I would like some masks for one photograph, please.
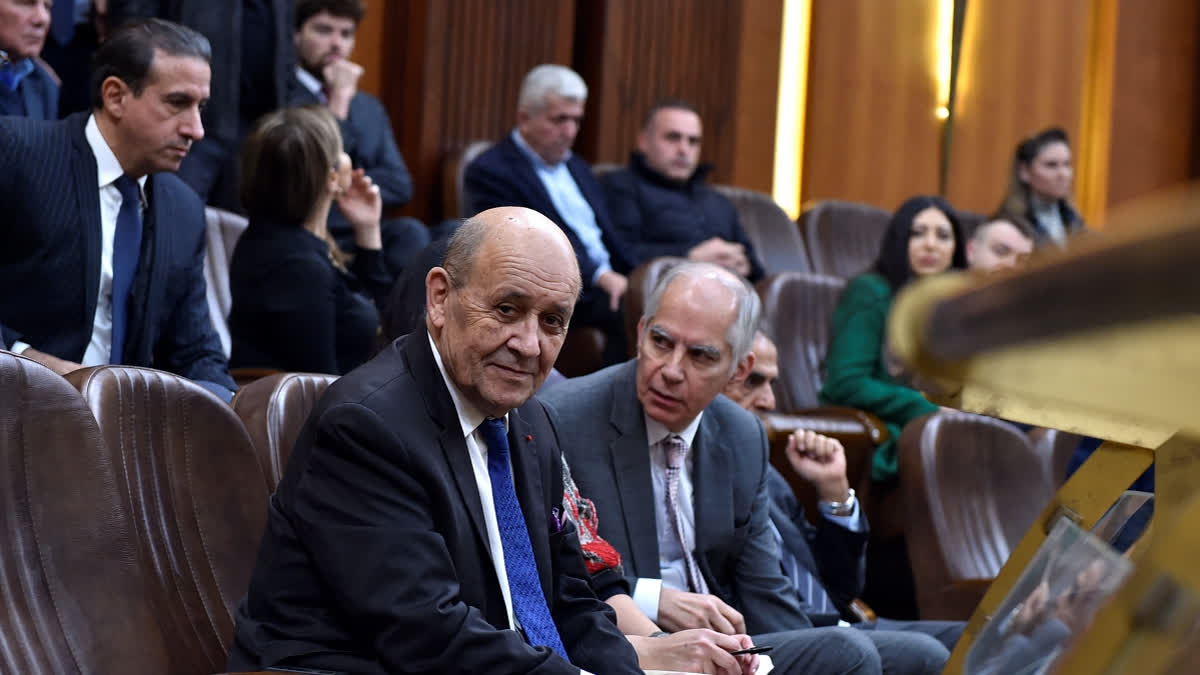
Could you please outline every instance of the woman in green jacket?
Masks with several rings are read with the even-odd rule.
[[[820,396],[823,403],[853,407],[875,414],[887,425],[891,438],[874,452],[871,475],[875,482],[893,481],[898,471],[896,444],[903,427],[913,420],[939,410],[918,391],[904,385],[888,365],[885,347],[886,318],[896,293],[911,280],[966,266],[965,239],[955,212],[943,199],[933,196],[920,196],[907,200],[894,213],[885,233],[878,258],[868,271],[849,282],[834,313],[831,341],[825,364],[826,376]]]

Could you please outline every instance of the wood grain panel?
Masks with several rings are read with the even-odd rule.
[[[1086,153],[1106,150],[1080,145],[1079,131],[1088,54],[1089,0],[971,0],[967,5],[946,196],[956,207],[987,213],[999,206],[1007,188],[1013,153],[1020,140],[1048,126],[1062,126],[1073,140],[1077,165]]]
[[[935,3],[930,0],[813,0],[801,197],[803,201],[838,199],[863,202],[891,210],[911,195],[937,192],[940,123],[935,119],[936,93],[934,36],[936,28]]]
[[[714,182],[732,183],[765,191],[770,191],[782,0],[746,2],[739,0],[603,0],[582,4],[576,35],[576,66],[590,86],[588,116],[576,146],[582,155],[597,162],[626,163],[648,110],[659,99],[671,97],[685,99],[697,107],[704,124],[703,161],[715,163]]]
[[[1200,40],[1200,5],[1194,0],[1158,0],[1154,2],[1122,0],[1120,4],[1113,88],[1112,127],[1108,183],[1108,204],[1113,205],[1189,179],[1197,175],[1196,149],[1200,139]]]

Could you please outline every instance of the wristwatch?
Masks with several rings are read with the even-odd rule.
[[[845,501],[819,501],[818,505],[820,509],[825,515],[846,517],[853,515],[857,502],[855,490],[851,487],[848,491],[848,496]]]

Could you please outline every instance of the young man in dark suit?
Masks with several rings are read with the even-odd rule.
[[[377,98],[357,88],[364,68],[351,60],[357,28],[366,12],[364,0],[299,0],[296,5],[296,24],[295,41],[297,64],[288,100],[291,105],[326,105],[339,121],[345,151],[356,169],[363,169],[379,189],[384,210],[398,208],[409,202],[414,192],[411,177],[397,146],[387,111]],[[386,218],[381,223],[384,257],[393,278],[430,242],[430,234],[424,224],[412,218]],[[355,251],[355,233],[350,223],[336,206],[330,212],[328,228],[340,247],[347,252]]]
[[[173,173],[193,144],[205,135],[199,113],[209,96],[209,44],[203,36],[182,26],[153,18],[116,31],[96,53],[92,88],[93,110],[53,122],[0,117],[0,210],[5,240],[0,256],[0,334],[4,347],[40,362],[63,374],[79,367],[109,363],[156,367],[198,381],[229,400],[235,387],[208,312],[203,271],[205,224],[203,204]]]
[[[578,74],[563,65],[545,64],[533,68],[524,78],[519,95],[516,128],[468,165],[464,177],[464,190],[472,213],[503,205],[525,206],[544,214],[561,227],[573,246],[582,275],[583,291],[576,308],[575,325],[599,328],[606,335],[605,363],[615,363],[626,358],[624,328],[618,310],[628,284],[626,276],[633,265],[633,259],[614,232],[601,189],[588,162],[570,152],[580,126],[587,97],[587,86]]]
[[[779,549],[771,529],[766,478],[768,451],[764,430],[753,416],[719,393],[731,377],[745,377],[754,364],[751,344],[761,307],[748,282],[722,267],[707,263],[683,263],[668,272],[648,299],[639,327],[638,358],[558,385],[543,394],[561,428],[571,429],[575,441],[564,449],[581,493],[595,503],[600,534],[620,552],[636,603],[648,617],[668,631],[707,627],[725,634],[747,632],[758,645],[772,646],[771,659],[782,672],[939,674],[949,653],[933,638],[918,634],[900,644],[888,631],[861,631],[838,627],[815,628],[780,566]]]
[[[488,210],[465,223],[451,241],[444,260],[426,276],[426,327],[397,340],[371,361],[336,381],[315,409],[299,439],[270,506],[267,529],[247,597],[239,609],[231,671],[294,666],[373,674],[408,672],[467,673],[640,673],[633,648],[619,633],[611,610],[592,593],[575,528],[562,512],[563,484],[559,433],[533,395],[551,369],[563,341],[580,284],[578,268],[568,241],[553,223],[526,208]]]

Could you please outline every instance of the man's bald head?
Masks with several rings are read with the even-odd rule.
[[[474,264],[485,243],[497,244],[501,247],[517,246],[546,255],[546,264],[567,264],[574,272],[575,278],[579,277],[578,264],[569,241],[560,228],[539,212],[523,207],[496,207],[482,212],[464,222],[451,238],[442,266],[449,273],[452,284],[456,287],[468,282],[473,272]]]

